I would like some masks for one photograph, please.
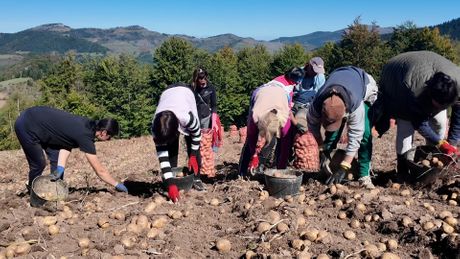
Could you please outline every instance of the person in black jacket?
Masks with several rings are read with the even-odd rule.
[[[78,148],[85,153],[87,159],[95,171],[99,178],[108,184],[113,186],[119,191],[128,192],[126,186],[122,183],[115,180],[104,166],[101,164],[96,155],[96,150],[94,142],[95,138],[101,141],[105,141],[110,140],[112,136],[118,135],[119,131],[119,126],[117,121],[113,119],[91,120],[85,117],[78,116],[58,109],[44,106],[35,106],[27,109],[20,114],[15,123],[15,132],[29,164],[29,175],[28,188],[31,188],[33,180],[37,177],[41,175],[46,165],[46,161],[43,151],[44,149],[50,162],[51,174],[54,180],[63,179],[66,162],[73,148]]]
[[[220,129],[217,128],[217,96],[215,86],[211,85],[208,79],[208,75],[207,71],[201,68],[197,68],[193,73],[192,86],[195,92],[197,101],[197,109],[201,127],[203,129],[209,129],[213,128],[216,132]]]

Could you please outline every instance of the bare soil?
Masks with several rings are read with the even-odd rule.
[[[251,250],[260,258],[318,257],[321,253],[333,258],[367,258],[380,257],[384,251],[393,253],[403,258],[457,258],[460,253],[459,225],[453,225],[453,233],[446,234],[441,212],[448,211],[459,221],[460,209],[459,205],[460,181],[457,167],[453,166],[437,183],[419,190],[411,186],[392,184],[395,174],[396,160],[393,131],[379,139],[375,139],[373,165],[377,188],[373,190],[361,189],[354,181],[331,188],[322,184],[318,175],[312,174],[305,175],[300,195],[280,199],[265,196],[263,179],[246,179],[237,177],[237,164],[242,146],[237,137],[230,137],[227,132],[224,144],[217,156],[217,177],[206,182],[207,192],[190,191],[182,194],[180,203],[174,204],[164,199],[158,162],[151,137],[97,143],[98,156],[102,162],[117,179],[124,180],[131,193],[118,193],[98,179],[80,151],[74,149],[68,162],[65,178],[70,187],[70,198],[64,203],[49,203],[43,208],[34,208],[29,206],[29,196],[23,194],[27,177],[28,165],[21,150],[0,152],[0,259],[8,245],[29,241],[31,250],[26,256],[36,258],[82,257],[91,258],[150,258],[239,258]],[[164,217],[166,225],[157,227],[157,233],[148,235],[152,228],[148,225],[135,234],[130,222],[140,215],[146,215],[149,223]],[[51,235],[43,221],[46,216],[56,216],[59,233]],[[228,253],[216,250],[216,242],[220,239],[228,239],[232,245]],[[317,230],[323,235],[311,241],[304,235],[307,230],[311,232]],[[90,239],[89,248],[79,247],[78,239],[86,237]],[[269,222],[270,230],[260,233],[257,229],[261,222]],[[356,239],[346,239],[343,233],[348,230],[354,231]],[[377,246],[381,249],[370,256],[368,244]],[[148,213],[144,209],[154,200],[157,206]],[[410,218],[413,222],[406,227],[401,223],[404,217]],[[269,219],[270,211],[276,211],[281,218]],[[125,219],[115,218],[113,212],[123,212]],[[185,165],[186,159],[183,152],[178,163]],[[432,229],[423,229],[427,222],[433,222]],[[397,247],[389,246],[389,240],[396,240]],[[345,219],[338,218],[340,211],[345,213]],[[287,229],[279,231],[282,224],[287,224]],[[181,212],[173,215],[172,210]],[[107,221],[98,225],[101,219]]]

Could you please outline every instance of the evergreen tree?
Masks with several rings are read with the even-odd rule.
[[[295,66],[300,66],[298,67],[304,66],[307,61],[311,58],[311,55],[308,55],[302,45],[298,44],[287,44],[282,47],[279,51],[274,54],[272,66],[272,72],[271,77],[275,77],[282,74],[289,69]]]
[[[243,88],[241,85],[238,73],[238,58],[232,49],[228,47],[225,47],[213,55],[210,67],[208,71],[211,82],[216,87],[218,100],[218,110],[222,123],[226,126],[235,123],[238,118],[245,113],[243,102],[247,104],[248,100]]]

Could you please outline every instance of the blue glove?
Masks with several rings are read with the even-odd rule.
[[[60,179],[63,179],[63,177],[65,169],[63,166],[57,166],[56,170],[54,171],[50,174],[51,178],[51,181],[56,181]]]
[[[128,190],[126,186],[122,183],[118,183],[115,187],[116,190],[120,192],[124,192],[128,193]]]

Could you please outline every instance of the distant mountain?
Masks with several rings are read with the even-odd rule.
[[[306,48],[311,50],[323,46],[327,42],[336,42],[340,40],[342,36],[346,29],[342,29],[335,31],[331,32],[327,31],[319,31],[304,35],[300,36],[290,37],[283,37],[270,41],[272,42],[276,42],[284,44],[291,44],[298,43],[302,45]],[[378,27],[379,34],[381,35],[385,34],[392,33],[393,29],[392,27]],[[369,25],[369,29],[371,28]]]
[[[169,38],[174,36],[183,38],[191,42],[195,46],[213,52],[227,46],[238,50],[244,47],[259,44],[265,45],[270,52],[278,50],[285,44],[298,43],[310,50],[320,47],[326,43],[339,41],[346,29],[339,30],[331,32],[327,31],[319,31],[295,37],[282,37],[269,41],[260,41],[248,37],[244,38],[233,34],[225,34],[204,38],[200,38],[184,35],[172,35],[149,30],[140,26],[117,27],[108,29],[88,28],[74,29],[60,23],[52,23],[39,26],[16,33],[0,33],[0,54],[6,54],[23,51],[37,53],[57,52],[62,53],[72,50],[81,53],[129,53],[138,56],[139,60],[151,61],[151,52]],[[436,26],[444,34],[450,35],[452,39],[460,39],[460,18]],[[389,27],[379,29],[379,34],[384,35],[391,35],[393,28]]]

